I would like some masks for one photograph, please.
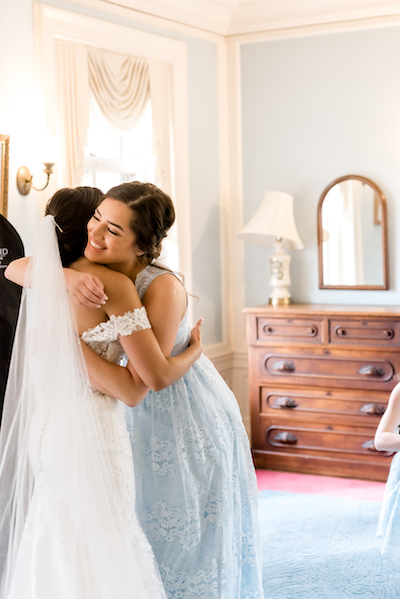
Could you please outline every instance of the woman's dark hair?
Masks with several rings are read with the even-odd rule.
[[[130,224],[133,232],[136,238],[136,243],[144,255],[138,259],[146,265],[159,257],[161,250],[161,242],[166,236],[175,219],[175,211],[171,198],[153,184],[134,181],[129,183],[124,183],[109,190],[104,197],[117,200],[128,206],[133,212],[133,217]]]
[[[103,198],[103,194],[99,189],[90,187],[79,187],[75,188],[64,188],[57,191],[47,203],[45,214],[54,216],[57,225],[56,229],[62,265],[67,267],[83,255],[87,242],[87,224],[97,207],[101,202]]]

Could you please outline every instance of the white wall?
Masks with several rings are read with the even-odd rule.
[[[266,190],[280,190],[293,194],[297,227],[306,248],[302,251],[292,251],[292,294],[296,302],[368,304],[397,304],[400,300],[400,286],[397,233],[399,227],[400,179],[400,27],[383,28],[250,43],[241,45],[241,80],[242,104],[244,222],[248,221],[258,207]],[[319,197],[326,185],[335,178],[348,174],[359,174],[370,178],[380,186],[387,198],[389,222],[390,291],[335,291],[318,289],[317,210]],[[246,306],[265,304],[269,293],[269,257],[271,250],[245,244],[245,271]]]
[[[206,346],[222,342],[222,326],[220,231],[218,136],[217,59],[217,43],[200,39],[178,32],[154,27],[59,0],[53,0],[45,3],[57,7],[184,41],[187,45],[188,52],[189,156],[190,196],[187,200],[191,208],[193,264],[193,289],[187,290],[200,298],[195,308],[195,317],[202,316],[206,319],[203,326],[203,339]],[[43,108],[35,97],[32,1],[28,0],[14,0],[0,3],[0,21],[2,25],[0,40],[1,57],[0,68],[1,91],[0,96],[0,134],[11,134],[10,160],[9,219],[19,232],[25,244],[27,253],[33,250],[33,232],[39,219],[39,195],[33,191],[26,197],[20,196],[15,185],[16,169],[23,164],[32,162],[32,148],[35,155],[36,141],[43,129]]]
[[[33,43],[32,0],[13,0],[13,2],[0,2],[0,21],[1,25],[0,50],[0,134],[10,135],[10,169],[9,173],[8,218],[19,232],[24,242],[26,251],[32,251],[33,233],[39,218],[38,194],[33,191],[30,195],[23,197],[18,193],[15,181],[18,167],[33,159],[35,152],[35,144],[38,134],[38,110],[35,93]]]

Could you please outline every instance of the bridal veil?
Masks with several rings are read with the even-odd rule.
[[[29,287],[24,288],[7,386],[0,440],[0,599],[14,598],[15,574],[26,568],[26,581],[23,599],[55,599],[105,599],[111,597],[121,599],[165,597],[158,579],[155,588],[144,575],[141,564],[126,527],[112,469],[105,445],[81,351],[79,338],[69,305],[59,253],[53,217],[47,216],[41,222],[38,229],[35,252],[29,270]]]

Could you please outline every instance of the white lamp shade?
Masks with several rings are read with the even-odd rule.
[[[275,243],[277,237],[282,238],[284,246],[291,249],[302,249],[304,246],[299,237],[294,219],[293,208],[293,196],[284,192],[274,191],[267,191],[261,204],[254,215],[244,228],[243,230],[237,233],[238,237],[254,244],[264,246],[270,246]]]

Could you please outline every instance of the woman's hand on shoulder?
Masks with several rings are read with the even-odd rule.
[[[104,286],[102,282],[97,276],[87,272],[81,272],[72,268],[64,268],[65,283],[70,296],[76,305],[91,308],[99,308],[106,303],[108,298],[104,291]]]
[[[91,308],[102,306],[108,316],[115,315],[120,315],[133,310],[142,306],[134,284],[131,279],[122,273],[110,269],[103,265],[93,263],[84,258],[82,258],[72,265],[74,271],[79,276],[70,275],[72,281],[71,285],[68,289],[73,297],[74,301],[79,305]]]

